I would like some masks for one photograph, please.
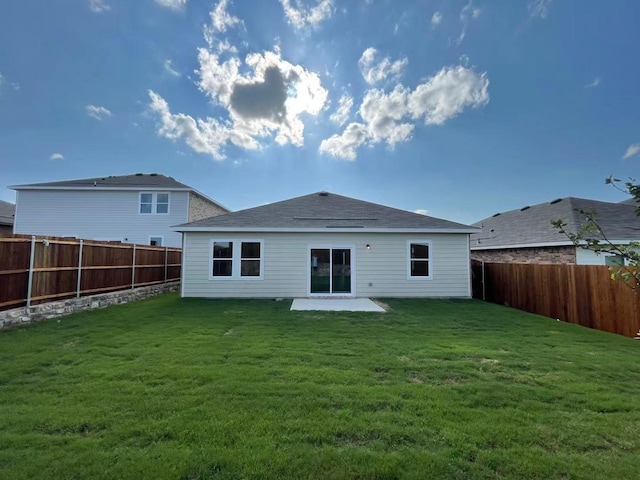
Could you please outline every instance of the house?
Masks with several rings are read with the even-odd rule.
[[[14,204],[4,201],[0,200],[0,236],[12,234],[13,230],[15,208]]]
[[[171,229],[172,225],[201,219],[229,212],[228,209],[194,189],[170,177],[154,173],[148,174],[137,173],[132,175],[104,177],[45,183],[11,186],[16,192],[16,210],[13,233],[36,235],[61,236],[175,247],[181,246],[181,235]]]
[[[561,219],[567,224],[566,230],[575,234],[586,221],[580,210],[597,212],[597,220],[607,238],[615,244],[623,244],[640,240],[640,220],[636,214],[635,202],[627,200],[619,203],[615,203],[571,197],[566,197],[493,215],[474,224],[482,231],[471,236],[471,259],[489,262],[516,263],[554,263],[588,265],[609,265],[618,264],[622,261],[622,257],[603,253],[599,255],[592,251],[574,246],[570,240],[551,225],[551,221]]]
[[[316,296],[379,297],[470,297],[469,235],[479,230],[469,226],[325,192],[312,194],[177,226],[175,230],[183,233],[182,297],[239,297],[288,298]]]

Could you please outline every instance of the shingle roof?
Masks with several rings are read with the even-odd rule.
[[[112,188],[116,189],[120,187],[131,188],[135,188],[139,187],[146,188],[185,189],[192,189],[192,188],[170,177],[163,175],[154,173],[150,174],[141,174],[137,174],[118,176],[111,176],[83,179],[41,183],[20,185],[10,187],[17,190],[22,188],[41,187],[58,187],[89,188],[93,187]]]
[[[636,214],[634,206],[623,203],[614,203],[571,197],[567,197],[552,201],[497,214],[472,224],[482,228],[482,232],[471,236],[471,248],[475,250],[486,248],[502,246],[535,244],[557,242],[570,242],[567,238],[551,225],[551,221],[561,219],[567,224],[566,230],[575,234],[585,221],[584,216],[575,210],[580,209],[585,211],[594,210],[597,214],[598,222],[607,237],[611,240],[640,240],[640,220]]]
[[[638,205],[635,198],[633,197],[631,198],[630,198],[621,202],[619,202],[620,204],[629,205]]]
[[[14,204],[0,200],[0,224],[5,225],[14,225],[15,206]]]
[[[178,231],[207,231],[240,229],[244,230],[256,228],[261,230],[278,229],[344,229],[421,229],[465,231],[469,233],[475,229],[466,225],[423,215],[326,192],[318,192],[312,194],[197,221],[173,227]]]

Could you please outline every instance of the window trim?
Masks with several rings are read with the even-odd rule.
[[[208,279],[211,281],[252,281],[264,279],[264,240],[253,238],[226,238],[211,238],[209,241],[209,262]],[[213,276],[213,250],[215,242],[230,242],[234,244],[231,260],[232,262],[232,276]],[[260,243],[260,257],[249,260],[260,260],[260,274],[257,276],[241,276],[242,247],[242,243]]]
[[[414,281],[427,281],[433,279],[433,242],[429,239],[407,239],[406,256],[406,263],[407,279]],[[425,276],[411,276],[411,260],[416,261],[424,261],[428,262],[428,271],[429,275]],[[411,259],[411,244],[423,244],[428,246],[429,256],[425,259]]]
[[[161,192],[141,191],[140,190],[138,200],[138,214],[143,216],[152,215],[169,215],[171,207],[171,196],[170,192],[160,191]],[[157,210],[158,203],[157,199],[159,194],[166,194],[168,199],[167,206],[167,213],[158,213]],[[145,213],[141,212],[142,199],[142,195],[146,194],[152,195],[151,209],[151,213]],[[149,202],[143,202],[146,204]]]

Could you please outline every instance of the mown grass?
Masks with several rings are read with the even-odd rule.
[[[169,295],[151,300],[62,318],[0,333],[0,478],[13,479],[395,479],[594,479],[636,479],[640,470],[640,344],[631,340],[476,301],[418,300],[388,300],[391,310],[387,314],[288,312],[290,302],[180,299]]]

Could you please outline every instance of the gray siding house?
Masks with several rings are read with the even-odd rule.
[[[574,234],[585,222],[584,215],[580,214],[579,210],[596,212],[598,221],[608,239],[615,244],[624,244],[640,240],[640,220],[636,214],[636,206],[633,199],[616,203],[571,197],[567,197],[548,202],[496,214],[473,224],[482,231],[471,236],[471,256],[474,260],[503,263],[529,263],[595,265],[615,265],[621,262],[623,258],[608,254],[597,254],[592,251],[574,246],[568,238],[551,225],[551,221],[561,219],[567,224],[566,229]]]
[[[172,225],[228,213],[228,209],[194,189],[167,176],[153,173],[103,177],[56,182],[11,186],[17,192],[14,233],[21,234],[59,236],[176,247],[182,246],[181,235],[171,229]]]
[[[333,296],[344,297],[470,297],[469,235],[479,229],[460,224],[325,192],[320,192],[309,195],[176,226],[175,230],[183,233],[183,277],[181,293],[183,297],[253,297],[257,298]]]

